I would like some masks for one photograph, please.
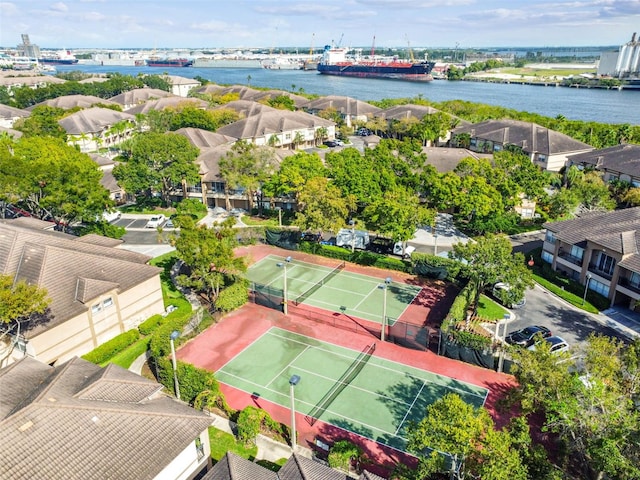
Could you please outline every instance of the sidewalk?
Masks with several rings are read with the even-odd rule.
[[[640,338],[640,313],[637,313],[625,308],[611,307],[597,315],[598,320],[605,325],[618,331],[629,337],[631,339]]]

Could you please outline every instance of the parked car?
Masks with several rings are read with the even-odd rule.
[[[327,140],[329,141],[324,141],[323,144],[324,145],[331,148],[339,146],[337,142],[332,140]]]
[[[357,135],[360,136],[367,136],[372,135],[373,132],[370,130],[366,128],[361,128],[357,130]]]
[[[532,326],[529,326],[511,333],[506,336],[506,342],[513,345],[517,345],[525,347],[531,346],[534,342],[536,338],[536,335],[546,338],[552,335],[551,331],[547,327],[536,325]]]
[[[175,226],[172,218],[169,218],[164,225],[165,228],[174,228]]]
[[[108,211],[106,210],[102,213],[103,214],[96,219],[99,221],[105,221],[109,223],[110,223],[117,220],[121,218],[121,212],[117,210],[112,211]]]
[[[549,336],[539,341],[534,343],[528,347],[528,350],[536,350],[538,345],[542,342],[546,342],[550,344],[550,352],[554,354],[563,352],[568,351],[570,347],[566,341],[562,338],[558,336]]]
[[[162,226],[165,221],[165,216],[161,214],[159,215],[155,215],[150,218],[147,223],[146,222],[145,228],[157,228]]]
[[[499,282],[494,285],[492,289],[492,296],[506,307],[511,309],[515,309],[522,308],[526,303],[526,298],[523,296],[519,299],[515,301],[509,298],[509,293],[511,288],[507,283]]]
[[[233,216],[237,217],[241,217],[241,216],[246,214],[247,212],[247,211],[241,208],[232,208],[229,213]]]

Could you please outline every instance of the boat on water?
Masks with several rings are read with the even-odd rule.
[[[41,55],[38,59],[38,63],[46,65],[74,65],[78,63],[78,59],[68,50],[58,50],[60,51],[52,52],[42,51]]]
[[[303,66],[302,62],[298,59],[293,57],[285,56],[279,56],[270,58],[262,62],[262,67],[266,69],[273,70],[302,70]]]
[[[373,55],[368,59],[347,57],[348,48],[326,46],[322,59],[317,67],[319,73],[327,75],[346,76],[365,78],[377,78],[424,82],[433,80],[431,72],[436,62],[422,61],[417,62],[402,60],[396,57],[390,58],[380,58]]]
[[[189,67],[193,66],[193,61],[185,58],[152,58],[147,59],[147,66],[152,67]]]

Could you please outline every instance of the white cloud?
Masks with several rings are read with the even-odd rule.
[[[17,7],[14,3],[6,2],[0,2],[0,15],[3,16],[11,16],[15,15],[19,13],[19,11]]]
[[[51,10],[58,12],[67,12],[68,10],[68,8],[66,4],[62,2],[59,2],[52,4],[50,7]]]

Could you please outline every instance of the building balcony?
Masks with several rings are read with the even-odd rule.
[[[568,252],[559,251],[558,257],[563,259],[575,265],[580,266],[582,265],[584,259],[581,257],[577,257],[572,255]]]
[[[613,276],[612,271],[611,273],[607,271],[600,270],[597,266],[593,264],[589,264],[588,271],[602,278],[610,281],[611,280]]]
[[[618,285],[638,294],[640,294],[640,284],[636,283],[631,283],[628,277],[620,277],[618,280]]]

